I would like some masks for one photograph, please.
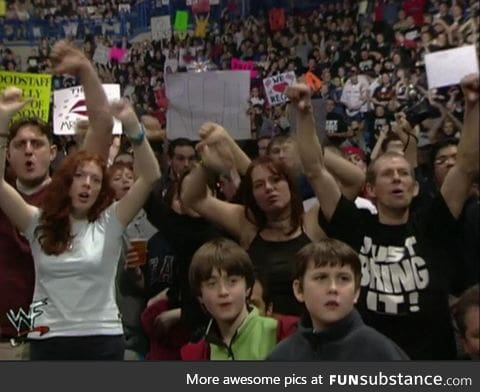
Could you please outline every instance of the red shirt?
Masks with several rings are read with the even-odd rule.
[[[423,16],[426,3],[426,0],[405,0],[403,4],[403,9],[405,12],[407,16],[412,16],[417,26],[423,24]]]

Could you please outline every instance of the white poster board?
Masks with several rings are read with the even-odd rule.
[[[100,44],[98,44],[95,50],[93,57],[93,61],[96,63],[100,64],[105,65],[108,63],[109,59],[109,48],[104,45]]]
[[[88,119],[86,104],[82,85],[74,87],[54,91],[54,108],[53,112],[54,122],[54,134],[59,135],[74,135],[77,121]],[[118,100],[120,97],[120,84],[103,84],[104,90],[109,101]],[[122,124],[114,118],[114,123],[113,134],[122,134]]]
[[[169,139],[184,137],[194,140],[199,140],[198,131],[203,123],[209,121],[217,122],[226,128],[234,139],[251,139],[250,119],[247,113],[250,90],[250,73],[246,71],[217,71],[213,72],[166,74],[166,93],[169,103],[167,114],[167,135]]]
[[[131,9],[130,4],[119,4],[118,7],[118,11],[121,12],[130,13]]]
[[[287,87],[293,84],[296,80],[295,73],[292,71],[270,77],[263,80],[265,91],[268,101],[271,106],[279,105],[288,102],[288,98],[285,93]]]
[[[151,29],[152,39],[155,40],[170,39],[172,35],[172,30],[170,17],[168,14],[163,16],[151,17]]]
[[[425,65],[429,90],[430,89],[459,84],[463,77],[469,74],[479,72],[479,66],[475,46],[471,45],[430,53],[425,55]]]

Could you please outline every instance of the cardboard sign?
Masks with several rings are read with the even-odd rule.
[[[170,39],[172,35],[172,30],[171,23],[169,14],[163,16],[151,17],[151,32],[153,40],[157,40]]]
[[[425,54],[425,63],[428,85],[429,89],[438,88],[452,85],[459,84],[462,78],[470,73],[479,73],[479,66],[475,46],[471,45]]]
[[[36,74],[0,71],[0,90],[3,90],[8,87],[13,86],[22,90],[24,97],[29,97],[33,98],[33,101],[27,105],[18,113],[13,117],[13,121],[20,118],[31,117],[38,118],[47,123],[49,119],[50,100],[52,81],[52,76],[48,74]]]
[[[188,25],[188,12],[186,11],[178,11],[180,10],[176,11],[175,22],[174,26],[176,31],[186,32]]]
[[[213,121],[223,125],[235,139],[251,139],[250,119],[247,113],[250,90],[250,76],[248,71],[216,71],[212,72],[199,72],[166,74],[166,92],[168,101],[167,120],[167,134],[169,139],[185,137],[195,140],[199,139],[198,130],[205,121]]]
[[[119,4],[118,6],[118,10],[119,12],[130,13],[131,11],[131,9],[130,4]]]
[[[119,48],[115,47],[109,49],[109,59],[116,60],[120,64],[127,53],[127,49],[123,48]]]
[[[109,59],[109,48],[101,44],[98,44],[95,50],[93,57],[93,61],[96,63],[100,64],[105,65],[108,63]]]
[[[269,11],[269,19],[270,29],[273,31],[278,31],[284,29],[285,27],[286,22],[285,17],[285,12],[283,8],[274,8]]]
[[[288,102],[288,98],[285,94],[287,87],[293,84],[296,80],[295,73],[292,71],[285,73],[267,78],[263,80],[265,91],[268,101],[271,106],[279,105]]]
[[[247,61],[241,60],[237,58],[232,58],[231,61],[231,69],[237,71],[241,70],[245,70],[250,71],[250,77],[252,78],[256,78],[257,76],[257,72],[255,69],[256,65],[254,61]]]
[[[71,135],[75,134],[75,127],[78,120],[88,119],[86,104],[83,88],[82,86],[75,86],[75,87],[54,91],[54,109],[53,113],[54,119],[54,134],[61,135]],[[120,85],[116,84],[103,84],[103,88],[109,101],[112,101],[120,98]],[[120,122],[115,119],[114,123],[113,134],[122,134],[122,126]]]

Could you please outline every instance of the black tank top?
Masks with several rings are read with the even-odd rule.
[[[292,287],[293,257],[300,249],[311,241],[302,229],[301,234],[294,238],[283,241],[270,241],[263,239],[258,231],[250,246],[248,251],[257,272],[263,277],[267,284],[273,306],[273,312],[290,315],[301,315],[303,308],[294,296]]]

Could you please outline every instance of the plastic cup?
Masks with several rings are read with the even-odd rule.
[[[138,260],[135,264],[135,266],[142,266],[146,264],[147,256],[147,239],[136,238],[130,240],[130,244],[134,249],[138,256]]]

